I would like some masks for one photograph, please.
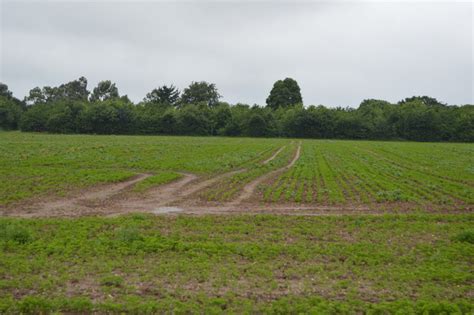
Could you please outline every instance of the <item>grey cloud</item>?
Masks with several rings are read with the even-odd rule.
[[[158,85],[173,83],[182,89],[192,81],[205,80],[216,83],[225,101],[263,104],[274,81],[288,76],[296,79],[301,86],[305,104],[323,104],[331,106],[357,106],[364,98],[380,98],[395,102],[406,96],[426,94],[452,104],[474,103],[473,95],[472,24],[472,3],[446,2],[407,3],[369,2],[224,2],[73,2],[47,1],[23,2],[3,1],[1,17],[1,57],[0,80],[7,83],[17,96],[24,96],[33,86],[57,85],[84,75],[89,79],[90,89],[100,80],[110,79],[116,82],[122,94],[127,94],[135,101],[141,100],[146,93]]]

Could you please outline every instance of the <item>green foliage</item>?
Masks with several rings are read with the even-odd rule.
[[[21,117],[19,126],[21,131],[29,131],[40,132],[47,131],[47,122],[49,118],[49,114],[52,108],[47,104],[39,104],[34,106],[30,106]]]
[[[14,130],[19,128],[19,123],[22,115],[25,108],[25,103],[21,101],[14,97],[12,92],[11,92],[6,84],[0,82],[0,130]]]
[[[96,184],[122,181],[139,173],[150,173],[155,174],[134,186],[137,192],[144,191],[153,186],[160,185],[178,178],[180,175],[176,172],[189,172],[204,175],[211,175],[236,169],[249,162],[262,159],[262,153],[274,150],[287,142],[282,139],[262,139],[258,141],[244,138],[221,138],[211,139],[203,137],[133,136],[50,135],[44,134],[9,132],[1,132],[0,137],[0,189],[0,205],[47,194],[64,195],[71,191]]]
[[[105,286],[114,287],[121,287],[123,283],[123,278],[119,276],[113,275],[107,275],[109,276],[104,276],[100,281],[101,285]]]
[[[87,89],[87,79],[84,77],[80,77],[79,79],[63,84],[58,87],[52,87],[46,86],[42,88],[36,87],[29,91],[29,95],[25,97],[25,102],[30,105],[35,105],[39,104],[50,103],[58,101],[87,101],[89,93]]]
[[[192,82],[188,87],[183,90],[181,97],[181,101],[182,105],[194,104],[194,105],[202,103],[208,106],[212,107],[218,104],[219,99],[221,96],[218,91],[214,83],[210,83],[203,81],[198,82]]]
[[[241,166],[246,169],[231,176],[223,179],[212,187],[202,192],[202,196],[207,200],[221,201],[228,200],[234,197],[239,193],[245,184],[276,169],[281,168],[287,165],[289,160],[293,158],[296,147],[296,143],[287,143],[285,146],[276,157],[268,163],[264,164],[260,163],[274,154],[276,150],[270,150],[265,152],[264,158],[260,157],[258,159],[250,160]]]
[[[404,104],[414,102],[420,102],[424,105],[428,106],[429,107],[439,106],[443,106],[447,105],[440,102],[436,99],[428,96],[414,96],[412,97],[406,98],[398,103],[400,104]]]
[[[139,241],[143,239],[138,229],[134,227],[125,227],[118,230],[117,235],[118,240],[119,240],[125,243],[131,243],[135,241]]]
[[[300,158],[294,166],[273,181],[262,185],[263,197],[265,201],[279,202],[286,201],[301,203],[315,203],[319,205],[346,204],[352,207],[358,205],[378,209],[386,205],[392,210],[399,205],[410,205],[409,209],[417,208],[442,211],[468,209],[474,201],[474,170],[469,166],[474,163],[473,146],[469,144],[390,142],[374,141],[304,140]]]
[[[8,99],[12,98],[13,94],[12,93],[9,89],[7,85],[1,82],[0,83],[0,97],[4,97]]]
[[[269,96],[266,101],[267,106],[273,109],[276,109],[280,107],[288,107],[294,105],[303,103],[301,94],[300,89],[298,84],[293,78],[287,78],[283,80],[279,80],[275,82]]]
[[[141,181],[134,186],[133,190],[136,192],[142,192],[154,186],[156,186],[164,184],[180,178],[182,177],[182,175],[178,173],[174,172],[161,172],[157,174],[156,174]]]
[[[0,130],[13,130],[18,129],[20,119],[23,113],[23,109],[19,103],[14,101],[13,99],[6,96],[0,95]],[[7,93],[2,93],[5,94]]]
[[[468,230],[466,231],[460,232],[460,233],[456,235],[454,239],[457,241],[462,242],[471,243],[469,244],[474,244],[474,230]]]
[[[252,216],[165,216],[135,215],[115,218],[45,219],[0,219],[0,226],[22,226],[36,236],[26,243],[9,242],[9,246],[0,257],[0,314],[75,313],[155,313],[159,312],[182,313],[323,313],[410,314],[473,313],[474,305],[466,295],[472,288],[472,244],[450,240],[452,235],[471,228],[474,219],[472,214],[440,215],[425,214],[421,215],[349,216],[325,216],[315,217],[262,215]]]
[[[474,141],[474,106],[452,107],[445,106],[429,107],[419,102],[394,105],[383,101],[369,100],[364,101],[358,110],[348,109],[328,109],[322,106],[305,108],[299,105],[273,110],[269,107],[261,108],[257,106],[237,105],[231,106],[225,103],[218,103],[209,108],[206,103],[183,105],[175,110],[170,104],[146,102],[135,106],[124,98],[112,98],[105,101],[85,102],[60,100],[50,103],[41,103],[31,106],[24,112],[20,105],[0,98],[0,115],[4,129],[15,129],[18,125],[22,131],[47,131],[57,133],[137,134],[165,134],[251,136],[282,136],[308,138],[375,139],[404,139],[422,141]]]
[[[4,166],[0,172],[0,204],[6,204],[44,194],[63,195],[73,190],[99,183],[114,182],[124,180],[138,173],[150,173],[154,175],[136,184],[132,190],[136,192],[143,192],[152,187],[167,183],[180,177],[179,172],[189,172],[211,176],[218,173],[245,168],[247,170],[229,178],[229,182],[219,184],[204,191],[205,199],[225,200],[234,196],[244,184],[275,169],[283,167],[294,157],[297,141],[280,139],[225,138],[122,136],[46,135],[23,133],[5,132],[0,134],[0,164]],[[451,209],[468,208],[474,201],[473,185],[474,181],[473,149],[472,144],[424,143],[366,141],[303,140],[301,156],[294,166],[277,178],[262,184],[259,188],[265,201],[277,202],[281,201],[324,205],[345,204],[377,208],[386,205],[391,209],[398,206],[447,211]],[[285,147],[268,166],[260,164],[281,147]],[[175,110],[171,109],[170,115],[174,115]]]
[[[414,96],[394,104],[381,100],[368,99],[363,101],[358,109],[346,108],[327,108],[322,105],[303,107],[301,94],[297,82],[290,78],[277,81],[271,91],[265,108],[240,104],[232,105],[219,101],[221,96],[214,84],[203,81],[194,82],[181,93],[175,86],[161,86],[148,93],[142,102],[136,105],[125,96],[120,97],[117,87],[110,81],[100,81],[88,99],[87,79],[81,78],[56,87],[33,88],[25,99],[28,110],[24,111],[25,104],[14,98],[6,85],[0,85],[0,130],[20,129],[24,131],[45,131],[55,133],[130,134],[198,135],[318,138],[349,139],[400,139],[420,141],[447,141],[474,142],[474,105],[448,106],[428,96]]]
[[[119,94],[118,89],[115,84],[116,83],[112,83],[109,79],[104,81],[100,81],[97,86],[97,87],[94,88],[92,93],[90,99],[91,102],[102,101],[110,99],[115,99],[120,97]]]
[[[144,99],[144,102],[155,104],[163,104],[175,106],[178,104],[179,99],[180,95],[180,91],[175,87],[173,85],[169,86],[163,85],[156,89],[154,89],[149,93],[148,93]]]
[[[26,244],[32,240],[32,236],[30,230],[18,224],[6,222],[0,222],[0,240],[4,242],[12,241],[19,244]]]
[[[111,98],[106,101],[92,103],[83,110],[79,115],[76,122],[81,133],[108,134],[125,134],[130,133],[133,129],[132,123],[135,121],[135,113],[134,106],[125,100],[117,98]]]
[[[248,124],[247,129],[246,135],[247,134],[252,137],[259,137],[267,135],[267,123],[265,119],[260,115],[259,114],[255,114],[250,117]]]
[[[204,110],[192,105],[188,105],[178,112],[177,117],[177,129],[180,134],[187,135],[209,135],[211,132],[211,128],[212,126],[208,116]]]

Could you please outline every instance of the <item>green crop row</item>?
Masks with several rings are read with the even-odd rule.
[[[279,202],[284,201],[325,205],[345,204],[378,206],[382,204],[410,204],[423,207],[440,206],[451,208],[472,206],[474,202],[474,168],[470,167],[474,164],[473,144],[410,143],[361,141],[304,140],[301,157],[293,168],[284,173],[266,186],[263,197],[265,201]],[[448,164],[451,168],[446,170]],[[455,150],[455,155],[450,149]],[[441,150],[445,146],[446,150]]]

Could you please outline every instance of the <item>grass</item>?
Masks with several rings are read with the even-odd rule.
[[[160,311],[189,312],[265,312],[282,313],[304,311],[339,313],[355,313],[363,311],[415,312],[474,311],[472,296],[474,252],[471,238],[474,215],[403,215],[330,217],[248,216],[159,217],[138,214],[130,216],[115,218],[51,219],[0,219],[0,313],[67,311],[117,311],[142,312]]]

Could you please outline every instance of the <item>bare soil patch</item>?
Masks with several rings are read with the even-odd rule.
[[[91,212],[90,210],[99,207],[112,197],[122,193],[137,183],[153,175],[144,173],[134,176],[127,180],[117,183],[105,185],[101,185],[86,189],[72,196],[61,198],[46,198],[16,206],[7,207],[3,211],[5,215],[9,215],[26,217],[45,216],[76,216],[76,213],[79,214]]]

